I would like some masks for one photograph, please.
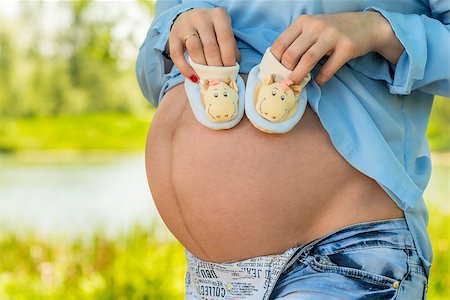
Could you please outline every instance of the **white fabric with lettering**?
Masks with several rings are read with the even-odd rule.
[[[284,253],[277,255],[270,255],[251,258],[242,261],[222,263],[214,263],[201,260],[194,256],[185,248],[185,252],[187,263],[187,271],[185,277],[186,292],[185,299],[189,300],[200,299],[204,300],[227,299],[235,299],[268,300],[277,281],[287,263],[301,246],[287,249]]]

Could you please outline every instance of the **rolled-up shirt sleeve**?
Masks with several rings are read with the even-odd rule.
[[[187,3],[181,3],[181,1],[157,1],[156,4],[155,16],[151,24],[145,40],[139,50],[136,66],[136,74],[138,82],[143,93],[150,103],[157,107],[161,99],[164,85],[177,72],[173,72],[165,73],[164,59],[162,54],[167,44],[170,32],[170,28],[174,20],[180,13],[193,8],[211,8],[216,7],[207,1],[191,1]]]
[[[349,65],[369,77],[374,79],[385,80],[391,94],[407,95],[416,90],[436,95],[450,96],[450,1],[446,0],[428,0],[430,16],[423,14],[407,14],[389,11],[383,8],[372,6],[367,7],[363,11],[377,11],[386,18],[404,49],[396,65],[389,63],[376,53],[371,53],[365,56],[350,61]]]

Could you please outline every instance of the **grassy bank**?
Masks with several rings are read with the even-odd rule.
[[[90,239],[76,240],[44,240],[36,237],[31,233],[20,236],[11,232],[0,234],[0,299],[150,299],[183,299],[185,263],[183,249],[177,242],[162,243],[155,239],[152,229],[137,226],[126,234],[108,240],[100,233],[93,235]],[[450,265],[448,237],[450,233],[449,227],[450,215],[443,214],[436,209],[431,209],[429,230],[433,242],[435,256],[428,291],[428,300],[448,299],[450,291]]]
[[[81,299],[182,299],[184,290],[183,282],[185,267],[184,254],[181,246],[175,242],[160,242],[155,239],[151,229],[136,226],[126,234],[118,236],[113,239],[107,239],[100,232],[89,239],[69,240],[60,239],[44,240],[35,236],[32,232],[24,235],[18,235],[12,232],[6,233],[0,233],[0,299],[28,300]]]
[[[146,137],[149,125],[153,116],[154,110],[148,110],[140,116],[126,114],[112,113],[107,113],[46,117],[40,117],[17,119],[0,119],[0,152],[15,152],[35,150],[71,150],[84,151],[93,150],[142,151],[145,146]]]

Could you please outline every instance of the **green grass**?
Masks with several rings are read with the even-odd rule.
[[[449,255],[450,251],[450,245],[449,241],[450,233],[450,214],[441,212],[438,207],[430,207],[430,216],[428,230],[432,241],[434,256],[429,282],[428,291],[428,300],[445,300],[449,299],[450,293],[450,259]]]
[[[183,299],[185,262],[182,246],[174,241],[170,242],[160,242],[155,239],[152,229],[136,226],[126,234],[111,238],[107,238],[100,231],[89,238],[69,240],[58,238],[45,240],[37,237],[31,232],[24,235],[19,235],[12,232],[0,234],[0,299],[24,300],[81,299]]]
[[[165,299],[183,299],[184,289],[184,275],[186,267],[182,245],[174,241],[162,242],[155,239],[155,227],[147,228],[136,226],[127,233],[113,238],[107,238],[100,232],[84,239],[44,239],[36,237],[32,232],[20,235],[10,231],[0,234],[0,299],[50,299],[150,299],[154,300]],[[428,287],[428,300],[447,300],[450,292],[450,265],[448,237],[450,233],[449,227],[450,215],[444,214],[436,209],[431,209],[429,230],[433,243],[435,256]]]
[[[148,129],[155,110],[149,110],[141,116],[115,113],[104,113],[81,115],[75,115],[48,117],[40,117],[17,119],[0,119],[0,152],[10,152],[36,150],[71,150],[84,151],[93,150],[140,151],[144,149]]]

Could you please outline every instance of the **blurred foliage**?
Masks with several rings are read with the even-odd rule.
[[[135,226],[131,231],[113,238],[107,238],[100,231],[89,238],[70,240],[59,239],[49,240],[36,237],[32,232],[22,235],[11,232],[0,233],[0,299],[116,299],[149,299],[153,300],[174,299],[183,299],[184,289],[184,276],[186,268],[183,247],[177,242],[161,242],[155,239],[155,229]],[[450,259],[448,255],[450,249],[448,240],[450,216],[437,209],[431,209],[429,229],[434,248],[434,260],[428,287],[428,300],[445,300],[450,294]]]
[[[139,4],[145,8],[149,14],[153,16],[155,12],[155,1],[145,0],[138,0]]]
[[[98,11],[92,9],[92,1],[63,1],[52,5],[58,5],[59,9],[67,13],[67,21],[59,17],[58,22],[65,21],[69,23],[53,31],[54,36],[48,37],[49,33],[44,34],[41,24],[40,14],[44,12],[43,2],[21,2],[21,15],[13,20],[0,17],[0,118],[11,117],[53,116],[63,114],[78,114],[109,111],[110,112],[135,113],[148,106],[139,91],[134,70],[135,56],[131,59],[123,56],[123,49],[131,44],[137,51],[140,41],[132,43],[129,38],[119,40],[113,33],[121,20],[98,18]],[[143,10],[148,10],[153,6],[153,2],[141,1]]]

